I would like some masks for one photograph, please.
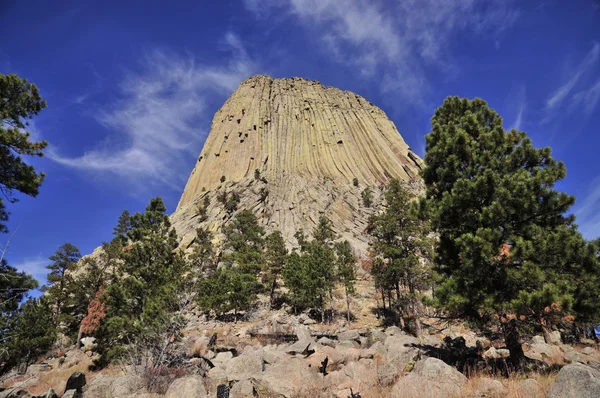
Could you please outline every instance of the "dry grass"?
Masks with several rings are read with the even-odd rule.
[[[514,373],[510,374],[508,378],[494,376],[484,373],[479,373],[473,374],[468,377],[468,381],[461,391],[460,398],[475,397],[481,397],[481,390],[487,378],[501,382],[505,389],[505,392],[501,394],[488,393],[485,397],[520,398],[525,398],[546,397],[549,390],[556,378],[556,373],[544,374],[533,372],[528,374]],[[537,383],[537,387],[534,392],[530,390],[524,390],[521,383],[527,379],[534,379]],[[530,395],[533,393],[537,395]]]

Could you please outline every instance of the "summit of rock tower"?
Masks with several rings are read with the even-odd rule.
[[[371,191],[376,205],[380,200],[380,188],[393,177],[406,181],[418,181],[422,160],[408,147],[395,126],[381,109],[359,95],[300,78],[272,78],[266,75],[256,75],[241,82],[237,89],[214,116],[210,132],[187,183],[173,218],[174,224],[185,243],[193,240],[195,229],[199,224],[194,214],[200,203],[209,203],[206,220],[201,222],[217,233],[230,216],[217,199],[219,194],[236,192],[240,198],[238,209],[246,208],[254,212],[267,230],[280,229],[290,247],[295,244],[294,233],[298,228],[310,232],[321,214],[328,217],[339,235],[355,244],[359,252],[367,249],[364,230],[369,216],[377,206],[367,207],[362,204],[361,193],[367,186]]]

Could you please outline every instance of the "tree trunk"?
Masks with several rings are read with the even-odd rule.
[[[349,298],[348,291],[347,287],[345,287],[346,298],[347,308],[347,320],[349,324],[350,322],[350,302]]]
[[[417,310],[417,306],[414,301],[415,299],[413,296],[412,301],[413,299],[412,308],[412,314],[414,318],[415,326],[415,333],[417,338],[420,338],[422,333],[422,328],[419,317],[419,311]]]
[[[83,324],[80,324],[80,326],[78,332],[77,339],[76,348],[78,351],[81,347],[81,340],[83,336]]]
[[[546,325],[546,323],[544,319],[542,318],[540,318],[540,323],[544,340],[546,344],[552,344],[550,333]]]
[[[271,289],[270,296],[270,307],[272,310],[273,306],[274,298],[274,294],[276,286],[276,277],[274,277]]]
[[[385,298],[385,293],[383,289],[382,288],[381,293],[383,306],[383,310],[386,311]]]
[[[510,352],[508,360],[509,363],[513,368],[518,369],[522,368],[525,358],[524,353],[521,342],[516,319],[511,319],[504,323],[502,326],[505,342],[506,345]]]

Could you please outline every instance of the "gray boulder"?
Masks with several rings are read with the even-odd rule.
[[[478,396],[483,397],[494,397],[507,396],[508,392],[507,388],[500,381],[489,378],[484,377],[479,380],[477,391]]]
[[[322,345],[331,347],[335,347],[336,343],[337,342],[333,340],[326,337],[323,337],[318,340],[317,339],[317,343]]]
[[[188,398],[207,397],[207,393],[202,377],[198,376],[188,376],[183,378],[177,379],[171,383],[164,398]]]
[[[309,395],[300,395],[307,393],[307,390],[317,388],[320,383],[319,376],[315,367],[308,367],[304,360],[292,357],[284,361],[277,363],[277,365],[269,367],[266,371],[256,376],[257,387],[256,388],[259,393],[267,396],[280,397],[311,396]]]
[[[253,352],[243,354],[228,361],[225,370],[228,381],[239,381],[248,379],[254,375],[263,371],[263,350],[258,350]]]
[[[555,381],[548,392],[547,398],[562,398],[566,397],[587,398],[596,398],[600,397],[600,372],[597,371],[585,365],[577,363],[564,366],[560,371]]]
[[[426,360],[418,362],[412,372],[406,376],[399,379],[392,389],[392,397],[401,398],[448,398],[460,395],[461,389],[467,382],[467,378],[461,373],[452,367],[440,360],[435,358],[427,358]]]
[[[360,337],[360,333],[356,330],[349,330],[339,333],[337,336],[339,341],[346,341],[348,340],[359,341]]]
[[[300,325],[296,327],[295,332],[298,339],[298,341],[308,340],[312,340],[312,336],[310,330],[305,326],[300,326]]]
[[[287,353],[291,355],[301,354],[302,355],[307,355],[310,351],[314,351],[313,343],[312,339],[306,339],[304,340],[300,340],[288,347],[285,351]]]

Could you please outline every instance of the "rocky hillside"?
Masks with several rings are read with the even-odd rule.
[[[289,247],[295,243],[293,236],[298,229],[312,230],[319,216],[324,213],[330,218],[338,234],[352,243],[360,252],[366,249],[364,230],[368,216],[374,211],[364,205],[361,194],[366,187],[372,190],[374,203],[378,203],[380,195],[379,188],[393,178],[416,182],[422,161],[406,144],[395,127],[382,110],[358,95],[299,78],[274,79],[265,75],[258,75],[243,81],[214,117],[211,130],[197,163],[189,178],[176,212],[172,217],[173,223],[185,245],[193,240],[196,227],[202,223],[216,233],[230,216],[218,199],[219,195],[238,193],[241,199],[238,207],[252,210],[268,230],[280,229]],[[206,220],[201,221],[197,208],[205,203],[205,197],[208,204]]]

